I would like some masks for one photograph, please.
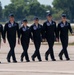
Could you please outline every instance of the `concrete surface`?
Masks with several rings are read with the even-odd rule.
[[[9,50],[9,45],[7,44],[2,43],[2,47],[0,51],[0,59],[2,62],[0,65],[0,75],[74,75],[74,46],[70,46],[69,45],[68,50],[71,60],[69,61],[65,61],[65,59],[64,57],[64,61],[60,61],[58,57],[58,55],[61,49],[61,45],[55,45],[54,48],[55,58],[58,60],[54,62],[52,61],[51,60],[49,55],[49,61],[47,61],[49,62],[45,61],[45,56],[44,58],[45,53],[48,48],[48,46],[46,45],[42,45],[40,50],[43,62],[42,60],[42,62],[38,62],[37,58],[36,61],[37,62],[32,62],[31,57],[31,56],[34,52],[34,45],[30,45],[29,50],[29,55],[31,62],[27,63],[25,62],[25,58],[23,63],[20,62],[20,57],[23,50],[22,49],[21,45],[17,45],[15,50],[16,56],[18,63],[8,63],[6,60],[7,54]]]

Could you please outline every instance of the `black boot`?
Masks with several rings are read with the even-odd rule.
[[[62,60],[64,59],[62,57],[59,53],[59,59]]]
[[[26,62],[30,62],[30,60],[26,60]]]
[[[11,63],[9,62],[11,62],[9,58],[7,56],[7,62]]]
[[[21,62],[23,62],[23,58],[21,58]]]
[[[40,58],[39,62],[43,61],[41,60]]]
[[[56,61],[56,59],[52,59],[52,61]]]
[[[13,63],[17,63],[17,61],[15,60],[13,60]]]
[[[45,60],[48,61],[48,56],[49,55],[45,54]]]
[[[71,59],[69,58],[65,59],[68,61]]]
[[[35,61],[35,59],[32,55],[31,59],[32,57],[32,61]]]

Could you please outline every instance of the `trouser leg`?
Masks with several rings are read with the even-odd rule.
[[[29,61],[28,50],[29,44],[25,43],[27,44],[23,43],[22,42],[23,52],[21,56],[22,60],[25,55],[25,59],[28,61]]]
[[[63,55],[64,54],[67,60],[68,59],[69,59],[68,51],[67,50],[68,44],[68,40],[61,40],[63,49],[62,50],[60,54]]]
[[[47,53],[48,52],[47,54],[48,56],[50,52],[50,56],[52,60],[55,59],[54,54],[53,48],[54,42],[54,41],[49,40],[51,41],[48,40],[49,51],[48,49]]]
[[[37,42],[34,42],[35,46],[35,50],[36,49],[33,55],[34,59],[36,56],[40,61],[41,59],[40,51],[39,50],[41,45],[41,41],[39,42],[35,41]]]

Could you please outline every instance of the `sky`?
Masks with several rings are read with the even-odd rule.
[[[41,4],[50,5],[52,6],[52,1],[54,0],[38,0]],[[4,7],[4,6],[9,4],[10,2],[10,0],[0,0],[2,4],[3,9]]]

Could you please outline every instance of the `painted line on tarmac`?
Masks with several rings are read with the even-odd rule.
[[[49,71],[41,70],[22,70],[10,69],[0,69],[0,72],[20,72],[33,73],[43,73],[56,74],[73,74],[74,75],[74,71],[51,71],[47,70]]]

